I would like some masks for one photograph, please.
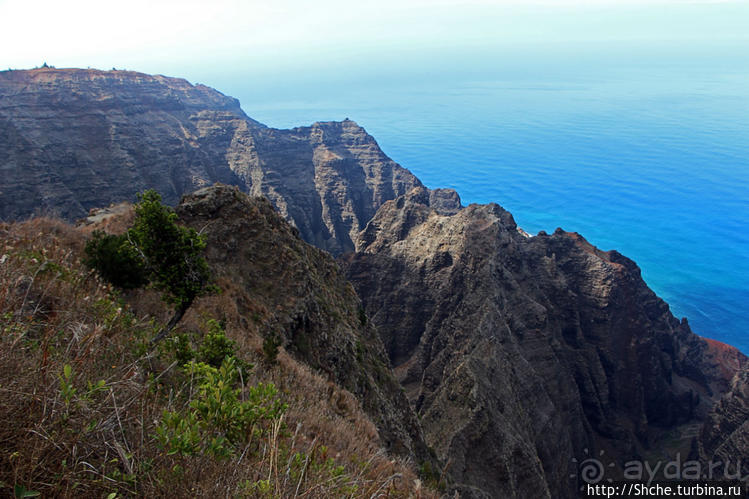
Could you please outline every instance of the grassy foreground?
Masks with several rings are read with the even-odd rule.
[[[381,450],[374,425],[365,417],[355,398],[281,351],[274,360],[256,333],[220,323],[216,307],[223,297],[200,299],[177,333],[153,350],[148,342],[165,327],[166,308],[153,291],[118,292],[81,263],[87,231],[50,218],[38,218],[24,223],[0,224],[0,492],[0,497],[319,497],[432,497],[434,493],[422,487],[410,465],[390,458]]]

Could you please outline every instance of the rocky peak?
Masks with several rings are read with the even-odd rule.
[[[358,238],[357,252],[340,260],[379,330],[399,378],[420,415],[428,444],[447,462],[456,489],[470,496],[533,497],[577,497],[576,483],[569,480],[573,457],[582,456],[584,450],[603,450],[620,463],[646,452],[663,451],[661,436],[704,422],[718,395],[729,389],[724,365],[707,343],[671,315],[667,305],[646,286],[635,263],[618,253],[600,251],[577,234],[558,231],[529,238],[520,233],[511,215],[496,204],[469,206],[452,215],[442,215],[428,206],[426,193],[415,190],[383,205]],[[688,451],[691,444],[689,432],[685,430],[679,447]]]
[[[330,381],[354,394],[377,427],[383,444],[394,453],[420,461],[431,460],[414,414],[392,373],[382,343],[373,326],[362,320],[358,298],[330,255],[309,245],[300,239],[298,231],[281,218],[265,198],[249,198],[237,186],[215,185],[194,192],[184,197],[176,208],[181,221],[201,232],[207,239],[207,258],[217,277],[232,284],[227,290],[239,313],[249,324],[250,312],[244,308],[249,301],[266,314],[260,314],[260,330],[279,332],[285,349],[302,362],[327,375]]]
[[[5,181],[0,188],[0,220],[18,219],[40,212],[53,212],[69,220],[83,217],[90,209],[122,201],[134,201],[135,194],[149,188],[156,189],[169,204],[176,204],[180,196],[216,182],[235,185],[254,196],[266,196],[286,219],[298,228],[304,240],[336,254],[354,249],[353,240],[382,204],[422,184],[416,177],[386,156],[368,133],[352,120],[319,123],[290,130],[273,130],[247,117],[234,99],[203,85],[193,85],[182,79],[123,71],[42,68],[37,70],[0,72],[0,167]],[[453,190],[434,191],[434,204],[453,211],[460,208],[460,200]]]

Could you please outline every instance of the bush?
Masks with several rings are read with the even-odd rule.
[[[203,335],[199,342],[194,344],[189,335],[185,334],[179,334],[171,338],[166,343],[164,350],[173,354],[178,365],[183,367],[193,361],[197,363],[203,363],[215,368],[219,368],[227,358],[233,359],[240,375],[245,378],[253,367],[251,363],[244,361],[236,355],[236,342],[227,336],[223,325],[215,319],[208,319],[203,326],[208,330]]]
[[[207,322],[208,331],[203,338],[202,343],[199,348],[197,357],[200,361],[217,368],[221,366],[226,357],[234,357],[235,342],[226,336],[224,329],[219,322],[214,319],[209,319]]]
[[[153,340],[157,341],[174,328],[197,297],[217,291],[216,287],[210,284],[211,277],[208,265],[202,254],[206,246],[205,238],[194,230],[177,224],[177,215],[174,210],[161,202],[161,197],[155,190],[148,190],[138,197],[140,202],[135,206],[135,218],[133,226],[123,235],[110,235],[96,230],[86,245],[87,264],[98,271],[105,280],[124,288],[137,288],[149,283],[163,292],[162,297],[166,302],[175,306],[175,312],[164,331]]]
[[[276,362],[279,349],[279,347],[282,343],[280,338],[277,333],[272,333],[263,339],[262,349],[264,356],[264,360],[269,364],[273,364]]]
[[[209,286],[210,272],[207,263],[202,254],[206,246],[205,238],[194,230],[177,224],[177,216],[173,209],[163,204],[160,196],[155,190],[148,190],[139,196],[140,201],[135,207],[135,218],[133,227],[128,230],[128,236],[142,257],[155,287],[164,292],[163,298],[178,309],[187,308],[195,298],[214,290]]]
[[[194,230],[177,224],[177,215],[174,210],[161,202],[161,197],[155,190],[148,190],[138,197],[140,201],[135,207],[135,218],[133,227],[128,230],[128,237],[142,258],[154,287],[163,291],[162,297],[166,302],[174,305],[176,310],[164,333],[165,334],[173,329],[196,298],[219,290],[210,283],[210,271],[207,263],[202,254],[206,246],[205,238]],[[159,335],[153,341],[157,341],[164,335]]]
[[[141,287],[148,283],[148,278],[143,260],[125,235],[115,235],[107,234],[101,231],[94,231],[93,236],[86,244],[84,264],[98,271],[104,279],[121,288],[130,289]]]
[[[288,407],[277,398],[278,392],[272,383],[260,383],[249,388],[246,401],[240,400],[241,389],[234,387],[237,382],[238,372],[235,358],[227,355],[219,368],[203,363],[191,362],[185,366],[186,373],[198,380],[198,395],[190,402],[188,411],[168,411],[164,413],[161,424],[156,428],[156,438],[162,448],[169,454],[193,455],[205,453],[224,458],[232,456],[240,445],[246,443],[254,436],[260,437],[268,430],[271,423],[279,419]]]

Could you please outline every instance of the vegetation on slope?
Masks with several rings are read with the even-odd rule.
[[[0,226],[0,495],[13,496],[36,493],[46,497],[197,496],[246,497],[338,497],[427,495],[408,466],[388,458],[381,449],[374,426],[363,414],[354,397],[325,380],[281,350],[272,355],[264,354],[260,335],[231,325],[223,326],[216,316],[221,297],[200,298],[175,335],[152,350],[148,341],[163,328],[167,310],[154,291],[118,291],[83,264],[84,229],[75,229],[56,220],[39,218],[23,223]],[[342,416],[336,407],[343,404],[350,408]]]
[[[151,189],[139,195],[139,202],[134,208],[135,216],[132,225],[125,234],[116,235],[95,231],[85,248],[87,265],[96,269],[103,278],[116,285],[126,289],[138,288],[147,284],[162,291],[162,299],[175,307],[175,311],[166,328],[154,338],[154,342],[160,340],[177,325],[196,298],[220,290],[210,283],[211,276],[208,264],[203,256],[206,245],[205,238],[194,230],[177,223],[177,215],[172,208],[162,203],[160,194]]]

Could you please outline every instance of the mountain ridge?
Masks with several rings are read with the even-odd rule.
[[[462,206],[454,189],[427,189],[415,176],[386,156],[371,136],[353,121],[321,122],[288,130],[271,129],[247,117],[235,99],[185,80],[128,72],[46,69],[0,72],[0,170],[8,180],[0,189],[0,219],[25,218],[41,208],[56,211],[69,219],[83,217],[91,208],[133,198],[142,189],[155,187],[169,204],[219,181],[254,196],[265,196],[306,242],[336,255],[379,335],[392,367],[421,421],[380,420],[379,429],[392,449],[425,457],[419,433],[442,461],[453,490],[467,497],[576,497],[575,466],[587,452],[606,452],[613,460],[659,458],[671,451],[691,452],[704,462],[736,452],[749,456],[745,435],[746,357],[732,347],[699,338],[646,286],[635,263],[615,251],[600,251],[579,235],[561,230],[530,236],[517,226],[511,214],[496,204]],[[324,363],[309,357],[305,361],[361,396],[364,391],[335,368],[336,346],[324,339],[338,327],[322,320],[305,296],[301,320],[283,324],[285,330],[312,334]],[[241,230],[224,230],[212,245],[242,251]],[[200,228],[211,223],[207,211],[198,217]],[[267,261],[265,270],[273,275],[274,261]],[[279,279],[290,280],[279,265]],[[284,339],[293,350],[293,334]]]
[[[248,117],[241,109],[238,101],[206,86],[189,84],[186,80],[126,71],[111,71],[43,68],[0,72],[0,138],[6,145],[0,152],[0,165],[6,180],[0,195],[0,219],[9,220],[27,217],[41,210],[56,213],[69,221],[84,217],[90,209],[121,201],[134,201],[136,193],[154,187],[168,204],[175,205],[181,195],[217,182],[239,186],[247,193],[266,196],[286,219],[298,228],[305,240],[334,254],[353,250],[353,240],[382,203],[422,184],[415,176],[386,156],[368,133],[350,119],[342,122],[317,122],[310,126],[284,130],[269,128]],[[461,202],[453,190],[441,190],[440,202],[445,209],[458,209]]]
[[[674,449],[688,455],[692,445],[691,424],[704,422],[722,394],[729,391],[734,376],[748,360],[737,350],[702,340],[669,312],[668,306],[646,286],[635,263],[615,251],[601,252],[578,234],[562,231],[530,237],[520,232],[511,215],[497,204],[469,205],[453,215],[440,215],[423,203],[426,193],[418,189],[384,204],[357,240],[357,252],[338,258],[382,336],[396,373],[420,417],[427,441],[443,461],[451,460],[450,473],[457,491],[469,496],[523,497],[529,490],[540,497],[577,497],[571,458],[605,450],[613,458],[625,460]],[[670,431],[682,442],[666,450],[661,439]],[[503,463],[504,473],[490,473],[485,460]],[[734,367],[725,357],[739,361]]]

